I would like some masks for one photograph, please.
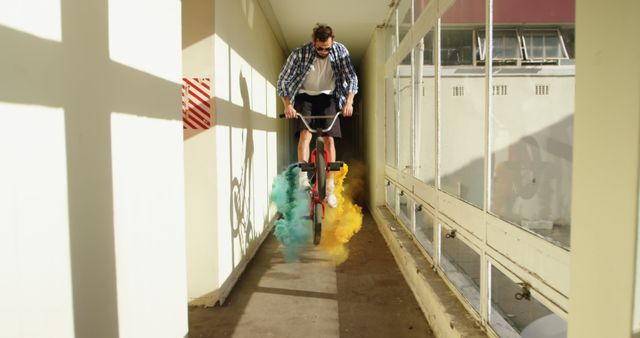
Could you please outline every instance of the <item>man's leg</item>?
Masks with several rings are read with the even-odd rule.
[[[298,154],[298,162],[309,162],[309,146],[312,136],[312,134],[307,130],[301,130],[300,132],[297,152]],[[299,175],[300,175],[299,180],[299,185],[304,188],[311,187],[308,179],[307,172],[301,171]]]
[[[334,176],[332,171],[328,171],[326,179],[326,187],[327,201],[330,207],[335,208],[337,205],[337,200],[334,194],[335,185],[333,176]],[[334,139],[332,136],[324,136],[325,148],[329,155],[329,162],[336,162],[336,155]]]
[[[324,136],[323,139],[324,139],[325,149],[329,154],[329,161],[331,162],[335,162],[336,160],[336,153],[335,149],[334,138],[331,136]]]
[[[309,160],[309,147],[312,137],[312,133],[307,130],[301,130],[300,133],[298,147],[297,149],[298,159],[299,162],[308,162]]]

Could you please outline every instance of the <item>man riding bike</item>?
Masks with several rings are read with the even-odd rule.
[[[286,118],[297,118],[296,112],[304,116],[321,116],[334,115],[342,109],[342,115],[348,117],[353,114],[353,100],[358,88],[358,80],[348,51],[345,46],[338,42],[334,41],[334,35],[331,27],[323,24],[318,24],[313,28],[312,41],[294,50],[289,56],[279,75],[277,85],[278,93],[285,107],[284,111]],[[309,162],[309,146],[312,134],[299,119],[296,124],[299,137],[297,150],[298,162]],[[329,155],[328,161],[332,162],[336,161],[334,138],[341,138],[340,124],[338,119],[330,131],[323,133],[325,148]],[[337,205],[337,200],[334,194],[334,187],[333,174],[329,171],[326,182],[327,204],[334,209]],[[325,119],[317,119],[312,121],[314,129],[320,127],[327,128],[332,121]],[[305,172],[300,172],[300,185],[309,186],[308,178]]]

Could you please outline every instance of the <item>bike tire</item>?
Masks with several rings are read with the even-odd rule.
[[[318,245],[320,242],[321,238],[322,226],[323,212],[322,203],[316,203],[313,208],[314,212],[313,220],[314,226],[314,245]]]
[[[316,142],[316,179],[318,196],[322,202],[325,198],[326,194],[326,165],[325,150],[324,141],[321,137],[317,137]]]

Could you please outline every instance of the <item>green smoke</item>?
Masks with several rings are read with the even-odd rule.
[[[300,252],[307,244],[311,236],[311,222],[308,217],[309,213],[310,198],[308,193],[304,191],[299,187],[298,178],[301,170],[296,166],[291,166],[286,169],[278,176],[274,179],[271,197],[271,201],[275,204],[278,211],[282,214],[282,218],[276,221],[274,233],[279,241],[284,247],[284,256],[286,261],[298,261]]]

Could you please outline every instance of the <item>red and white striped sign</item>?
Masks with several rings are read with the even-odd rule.
[[[209,129],[212,124],[211,102],[209,102],[211,98],[211,83],[210,78],[183,78],[182,91],[182,107],[183,129]]]

